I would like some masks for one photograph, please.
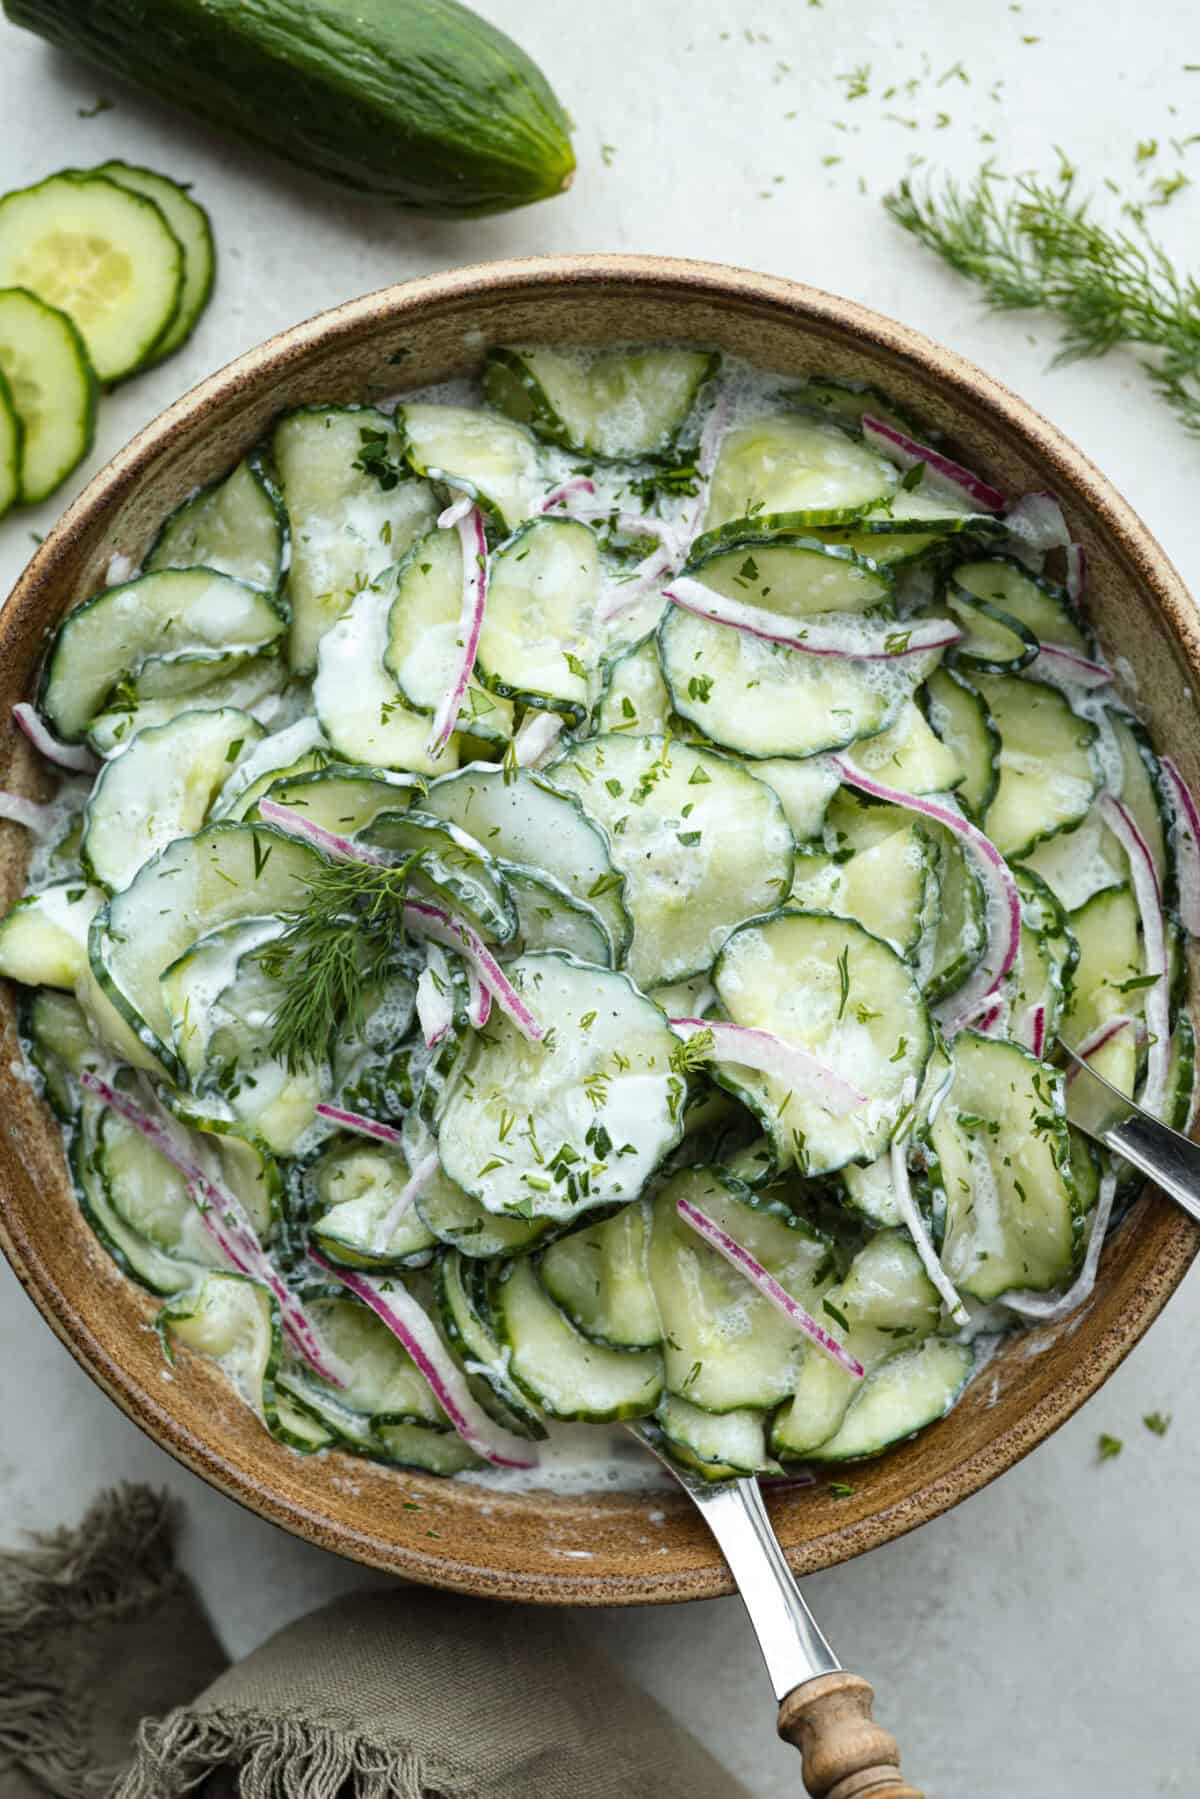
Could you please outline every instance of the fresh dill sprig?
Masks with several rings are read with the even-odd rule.
[[[1053,314],[1066,329],[1056,363],[1102,355],[1122,344],[1151,352],[1140,359],[1149,379],[1189,432],[1200,435],[1200,283],[1194,275],[1180,272],[1148,231],[1142,207],[1125,206],[1131,229],[1110,227],[1090,215],[1090,202],[1074,197],[1074,171],[1065,161],[1057,181],[1024,174],[1009,182],[988,164],[964,187],[948,177],[939,190],[928,184],[920,193],[907,177],[883,202],[894,220],[957,271],[979,285],[988,303],[997,310],[1039,309]]]
[[[404,939],[403,908],[407,897],[410,860],[391,866],[344,860],[324,865],[310,884],[308,903],[281,935],[256,953],[265,974],[283,983],[284,995],[272,1019],[269,1053],[294,1072],[323,1059],[336,1035],[353,1033],[363,1024],[365,995],[386,976]]]
[[[713,1055],[715,1044],[714,1033],[710,1027],[694,1033],[689,1039],[679,1041],[672,1049],[669,1059],[671,1068],[676,1074],[686,1075],[700,1070]]]

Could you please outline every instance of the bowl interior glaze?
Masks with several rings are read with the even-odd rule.
[[[1085,457],[1027,405],[960,357],[859,306],[793,283],[715,265],[623,256],[579,256],[486,264],[389,288],[310,320],[235,361],[163,413],[103,470],[45,540],[0,616],[0,716],[33,692],[46,635],[69,606],[99,587],[115,552],[139,559],[168,510],[250,448],[280,409],[315,400],[370,400],[478,369],[485,346],[501,342],[593,345],[654,340],[710,343],[788,377],[818,372],[875,381],[945,433],[950,449],[1006,490],[1054,489],[1088,555],[1091,611],[1103,644],[1136,670],[1138,706],[1159,743],[1169,743],[1189,780],[1200,785],[1200,742],[1191,690],[1200,683],[1200,632],[1183,583],[1144,526]],[[57,1128],[29,1085],[12,1072],[17,1054],[14,992],[1,996],[0,1244],[38,1307],[80,1363],[141,1428],[196,1472],[261,1515],[328,1549],[431,1584],[504,1597],[578,1604],[663,1602],[726,1593],[732,1585],[707,1533],[681,1494],[509,1495],[386,1469],[334,1453],[306,1460],[273,1443],[210,1365],[182,1355],[175,1378],[166,1380],[157,1338],[146,1329],[156,1302],[122,1277],[86,1227],[73,1200]],[[797,1572],[824,1568],[889,1540],[945,1510],[1002,1473],[1058,1426],[1106,1379],[1155,1318],[1197,1252],[1196,1228],[1158,1196],[1145,1194],[1107,1246],[1094,1298],[1074,1320],[1011,1339],[947,1419],[876,1462],[857,1466],[852,1497],[832,1500],[822,1487],[778,1491],[769,1502],[778,1534]],[[0,734],[0,785],[43,797],[51,786],[25,742],[6,722]],[[0,824],[0,901],[20,893],[27,845],[19,827]]]

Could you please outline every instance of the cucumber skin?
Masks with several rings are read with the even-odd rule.
[[[265,146],[298,167],[428,216],[472,218],[553,196],[568,186],[574,167],[567,116],[538,67],[507,37],[455,0],[197,0],[77,0],[2,0],[8,20],[208,120]]]

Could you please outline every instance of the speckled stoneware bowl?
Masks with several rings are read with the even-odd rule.
[[[960,357],[860,306],[790,282],[716,265],[625,256],[579,256],[486,264],[385,289],[293,328],[229,365],[161,415],[100,473],[39,549],[0,617],[0,786],[43,796],[49,780],[8,719],[10,704],[33,694],[46,636],[70,606],[100,586],[114,551],[139,559],[165,513],[247,451],[281,409],[310,401],[368,400],[478,370],[486,345],[513,342],[584,345],[670,340],[714,345],[790,377],[815,372],[872,380],[946,433],[951,451],[1006,490],[1054,489],[1089,557],[1091,609],[1105,647],[1129,659],[1147,723],[1200,787],[1200,734],[1190,690],[1200,690],[1200,623],[1178,574],[1138,518],[1086,458],[1026,404]],[[0,1243],[31,1297],[80,1363],[140,1427],[193,1470],[261,1515],[329,1550],[436,1585],[531,1601],[614,1604],[702,1598],[732,1590],[723,1562],[687,1499],[672,1492],[500,1495],[471,1486],[388,1470],[334,1453],[306,1460],[273,1443],[211,1365],[186,1357],[169,1383],[150,1322],[156,1302],[122,1277],[90,1234],[73,1199],[57,1128],[29,1086],[10,1071],[17,1053],[12,992],[0,998],[6,1042],[0,1052]],[[823,1488],[782,1490],[769,1501],[779,1537],[798,1573],[829,1566],[899,1536],[984,1486],[1038,1444],[1103,1383],[1152,1322],[1194,1258],[1200,1237],[1181,1212],[1148,1193],[1108,1244],[1093,1301],[1067,1324],[1014,1337],[946,1420],[853,1475],[853,1496],[832,1500]],[[19,827],[0,825],[0,901],[11,902],[22,886],[27,841]]]

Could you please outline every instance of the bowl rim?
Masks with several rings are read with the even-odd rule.
[[[176,436],[206,412],[234,398],[245,380],[261,383],[299,358],[377,326],[408,323],[456,302],[566,288],[577,292],[654,287],[798,322],[861,338],[921,378],[933,373],[943,389],[1070,474],[1071,483],[1106,526],[1146,587],[1200,685],[1200,617],[1179,574],[1138,515],[1079,448],[1031,406],[968,359],[882,313],[799,282],[720,263],[620,253],[584,253],[501,259],[437,272],[372,291],[280,331],[207,376],[140,430],[92,479],[53,527],[18,579],[0,613],[0,664],[43,629],[43,598],[67,579],[73,539],[127,497]],[[137,1383],[95,1336],[44,1263],[10,1208],[0,1205],[0,1247],[30,1298],[73,1357],[133,1422],[184,1466],[249,1510],[308,1541],[359,1562],[432,1585],[513,1599],[596,1605],[656,1603],[729,1594],[735,1588],[714,1544],[711,1562],[683,1573],[537,1576],[470,1567],[350,1530],[274,1492],[164,1412],[150,1417]],[[1160,1251],[1125,1300],[1121,1315],[1070,1373],[1000,1434],[903,1499],[787,1551],[797,1574],[824,1568],[891,1541],[974,1494],[1030,1453],[1099,1389],[1153,1323],[1200,1249],[1200,1231],[1163,1197],[1149,1191],[1136,1203],[1137,1218],[1153,1208]]]

